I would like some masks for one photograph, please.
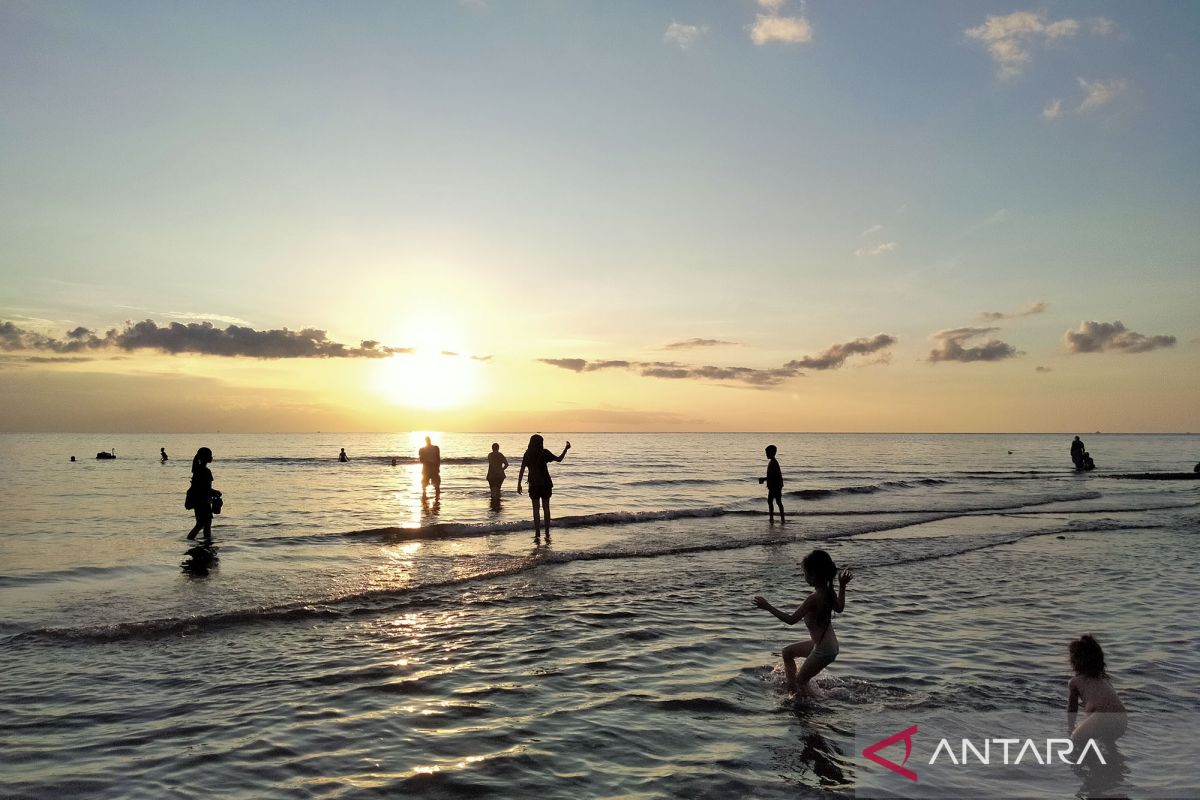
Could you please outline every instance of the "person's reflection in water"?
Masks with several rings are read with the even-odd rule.
[[[422,494],[421,498],[422,516],[422,524],[424,525],[427,520],[435,520],[440,512],[440,500],[436,495],[431,504],[428,495]]]
[[[799,749],[785,749],[781,746],[776,752],[786,772],[800,773],[802,782],[811,785],[813,775],[824,789],[835,791],[849,789],[853,780],[852,764],[838,746],[818,731],[818,720],[826,715],[823,709],[814,706],[809,698],[795,700],[793,706],[797,719],[796,739]]]
[[[1103,757],[1103,763],[1089,750],[1081,763],[1071,767],[1081,782],[1076,798],[1107,798],[1113,800],[1130,797],[1122,789],[1130,772],[1127,758],[1120,750],[1115,740],[1097,739],[1096,742]]]

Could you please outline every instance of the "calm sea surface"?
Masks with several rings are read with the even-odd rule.
[[[1069,435],[547,434],[547,448],[574,447],[554,474],[553,539],[535,547],[528,498],[514,494],[525,434],[432,434],[444,457],[441,500],[422,503],[417,433],[366,435],[0,435],[0,797],[146,797],[775,797],[867,796],[866,768],[854,749],[855,728],[882,714],[1015,711],[1061,715],[1065,709],[1066,642],[1088,631],[1104,644],[1115,686],[1134,715],[1168,715],[1200,709],[1200,482],[1116,477],[1133,473],[1190,471],[1200,456],[1200,436],[1084,435],[1099,469],[1086,475],[1070,471]],[[791,609],[807,594],[797,564],[815,546],[856,571],[845,612],[834,620],[842,654],[799,703],[784,693],[777,652],[803,636],[750,604],[757,593]],[[213,474],[226,503],[214,526],[220,565],[204,578],[180,570],[192,514],[183,510],[191,456],[202,445],[214,450]],[[1125,737],[1123,771],[1104,786],[1078,779],[1072,793],[1194,798],[1200,789],[1194,761],[1163,769],[1145,738]],[[778,444],[789,521],[770,525],[760,484],[766,443]],[[513,463],[499,507],[488,500],[486,455],[495,440]],[[1033,779],[1012,784],[1012,796],[1048,796]],[[111,447],[119,458],[97,462],[95,452]]]

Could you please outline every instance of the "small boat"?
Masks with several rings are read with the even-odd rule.
[[[115,448],[110,451],[101,451],[96,454],[96,459],[101,460],[107,460],[116,459]]]

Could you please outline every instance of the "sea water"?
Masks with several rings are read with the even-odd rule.
[[[529,499],[514,490],[527,434],[430,433],[443,456],[441,494],[423,499],[416,453],[422,434],[0,435],[0,795],[116,797],[355,797],[360,796],[721,797],[863,796],[867,768],[855,749],[855,731],[880,715],[1004,711],[1064,714],[1067,642],[1087,631],[1102,641],[1117,690],[1132,714],[1169,717],[1200,705],[1200,625],[1194,613],[1199,583],[1200,482],[1122,476],[1190,470],[1200,456],[1199,436],[1084,435],[1098,468],[1089,474],[1070,470],[1069,435],[546,434],[548,449],[573,446],[554,474],[552,538],[534,542]],[[845,613],[834,618],[842,653],[803,699],[785,693],[777,653],[805,635],[751,605],[758,593],[789,612],[807,596],[798,561],[817,546],[854,571]],[[180,570],[192,517],[183,507],[192,454],[203,445],[214,450],[213,475],[226,501],[212,528],[221,560],[205,577]],[[1123,772],[1097,791],[1156,797],[1197,796],[1194,762],[1163,769],[1138,737],[1126,736]],[[762,485],[765,444],[778,445],[788,522],[770,524]],[[490,498],[485,476],[492,441],[512,462],[499,503]],[[1014,796],[1046,796],[1035,779],[1011,784]],[[99,462],[94,453],[112,448],[118,458]]]

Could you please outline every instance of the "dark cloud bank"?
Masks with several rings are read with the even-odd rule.
[[[22,329],[10,322],[0,322],[0,351],[39,351],[60,354],[82,354],[111,349],[130,351],[151,350],[172,354],[190,353],[231,357],[241,356],[265,359],[303,358],[384,358],[394,354],[412,352],[411,348],[384,347],[377,341],[365,340],[355,347],[331,341],[323,330],[308,328],[297,331],[286,329],[261,330],[235,325],[220,329],[208,322],[186,323],[173,322],[161,327],[151,319],[135,323],[127,322],[123,328],[112,328],[102,336],[82,326],[70,331],[61,339]]]
[[[887,334],[879,334],[873,337],[861,338],[850,342],[833,345],[821,354],[790,361],[780,367],[763,369],[740,366],[700,366],[671,361],[589,360],[581,358],[542,358],[538,362],[579,373],[615,369],[631,371],[645,377],[678,380],[702,380],[735,382],[761,388],[775,386],[791,378],[803,376],[802,369],[825,370],[840,368],[850,356],[876,353],[898,342],[896,338]]]

